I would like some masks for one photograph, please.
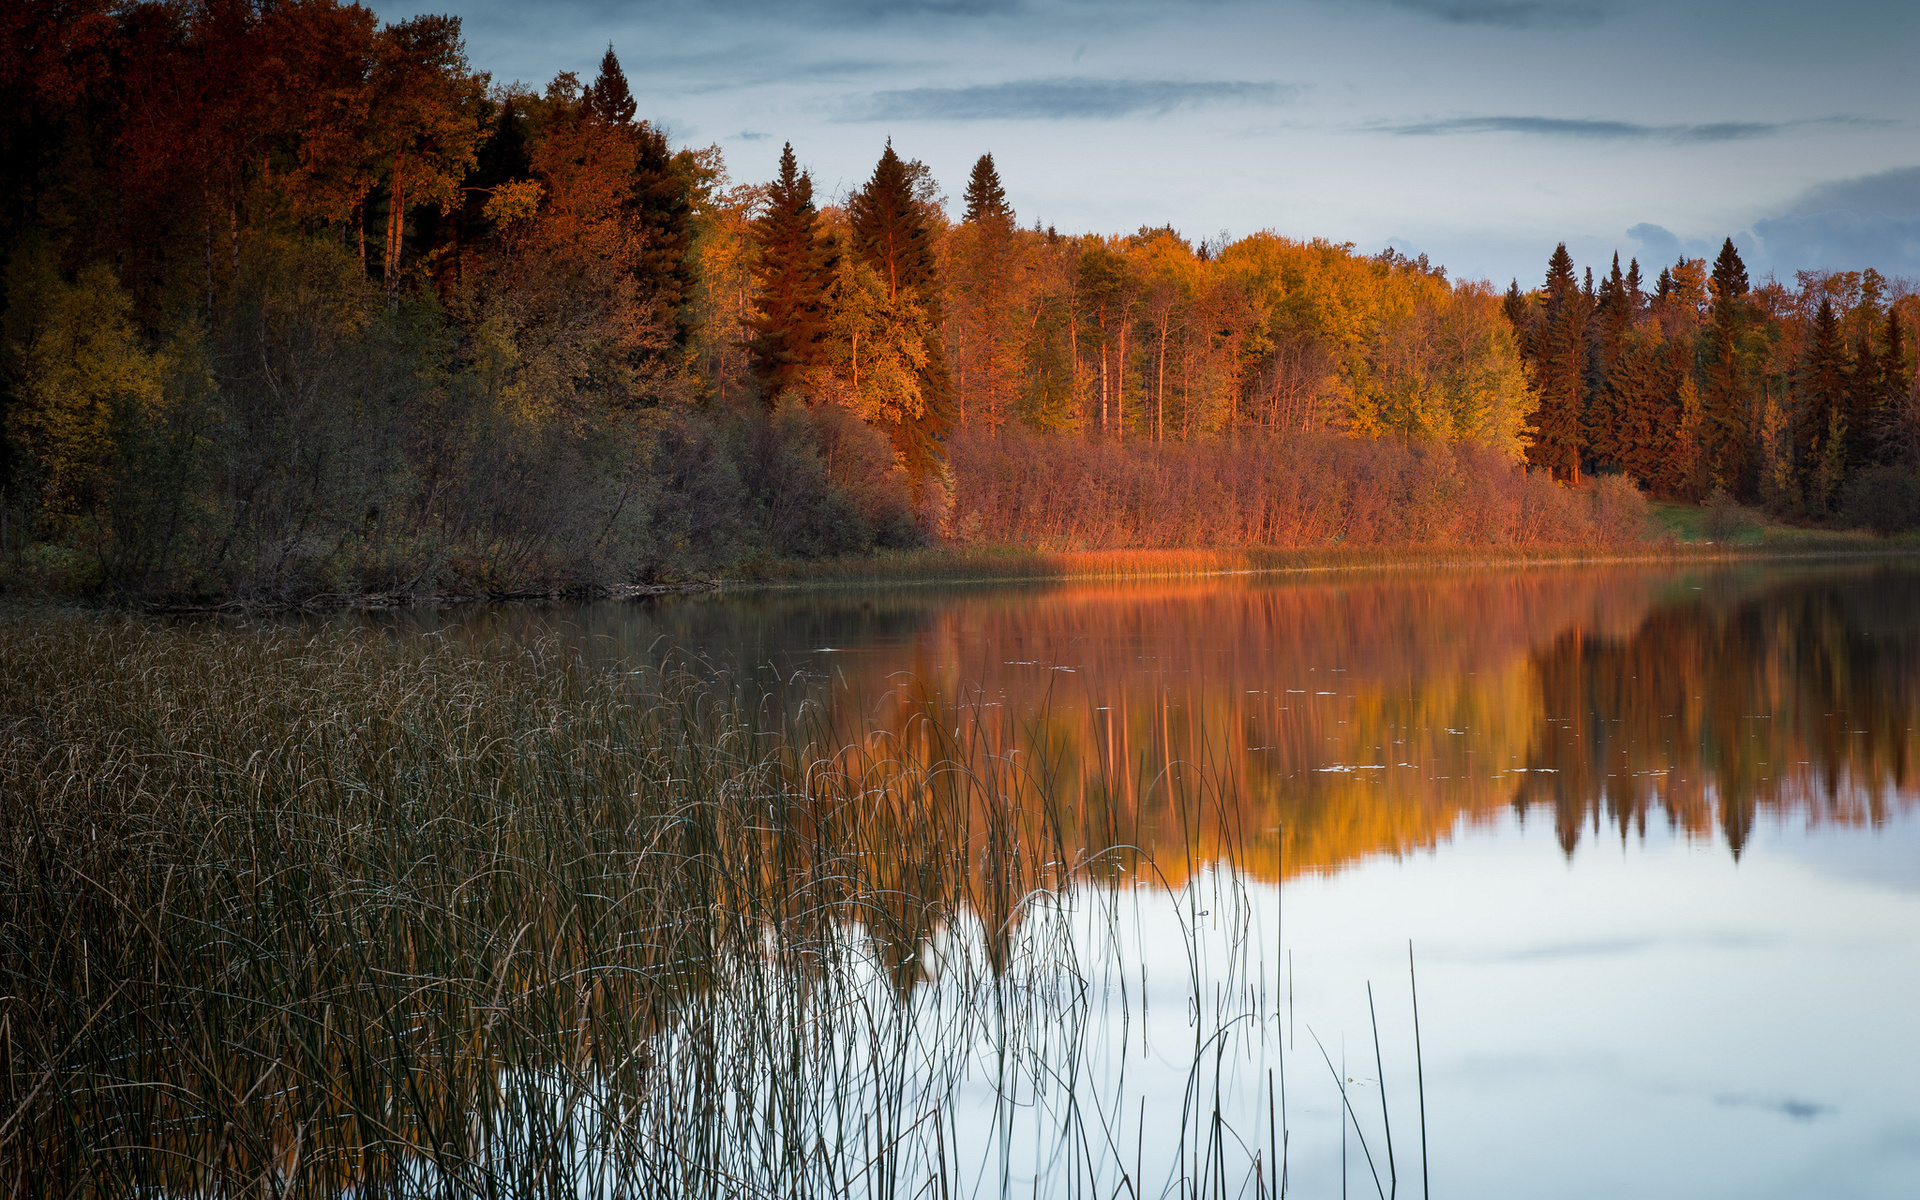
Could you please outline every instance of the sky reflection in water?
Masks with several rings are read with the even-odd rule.
[[[833,732],[875,727],[908,739],[948,726],[971,751],[1049,765],[1054,786],[1079,791],[1083,853],[1136,843],[1180,891],[1128,890],[1129,912],[1081,956],[1147,972],[1148,1014],[1128,1013],[1131,1068],[1113,1135],[1150,1142],[1187,1085],[1197,1022],[1186,1013],[1195,978],[1175,921],[1207,910],[1221,965],[1239,937],[1254,1018],[1284,1036],[1292,1131],[1290,1181],[1304,1195],[1334,1195],[1341,1185],[1339,1098],[1313,1037],[1355,1078],[1348,1096],[1383,1156],[1365,984],[1374,983],[1402,1188],[1419,1186],[1408,942],[1418,951],[1431,1174],[1442,1195],[1901,1196],[1920,1178],[1920,833],[1915,718],[1920,709],[1920,575],[1902,567],[1413,575],[738,596],[440,618],[474,637],[561,632],[615,663],[663,639],[733,671],[741,690],[823,707]],[[1178,762],[1203,764],[1224,798],[1196,821],[1173,811],[1157,781]],[[1272,1058],[1261,1048],[1221,1090],[1231,1125],[1255,1129]],[[1201,897],[1219,892],[1208,863],[1231,857],[1249,881],[1238,917],[1222,923]],[[1372,1191],[1358,1142],[1348,1141],[1348,1187]],[[1155,1069],[1154,1042],[1178,1048]]]

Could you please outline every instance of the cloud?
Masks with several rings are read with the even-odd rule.
[[[1838,210],[1877,214],[1898,219],[1920,218],[1920,165],[1831,182],[1809,189],[1788,210],[1797,213],[1814,213]]]
[[[1765,260],[1780,274],[1803,269],[1859,269],[1869,265],[1889,275],[1920,276],[1920,167],[1906,167],[1835,181],[1813,187],[1775,214],[1753,222],[1752,230]]]
[[[1387,5],[1420,13],[1450,24],[1486,26],[1511,29],[1550,28],[1585,28],[1599,24],[1607,15],[1607,5],[1589,0],[1558,2],[1551,0],[1383,0]]]
[[[1406,136],[1434,136],[1458,134],[1508,133],[1568,139],[1613,141],[1622,140],[1660,141],[1686,144],[1737,141],[1772,136],[1791,128],[1808,124],[1857,123],[1860,119],[1847,117],[1781,122],[1730,122],[1654,125],[1617,120],[1556,118],[1539,116],[1490,116],[1446,119],[1375,127],[1380,131]]]
[[[1055,78],[1011,81],[1002,83],[952,88],[920,88],[876,92],[850,107],[840,119],[858,121],[942,120],[947,121],[1093,119],[1164,115],[1177,109],[1213,104],[1273,104],[1291,99],[1299,90],[1291,85],[1237,81],[1198,82],[1163,80]]]
[[[1899,218],[1885,214],[1839,209],[1822,212],[1785,214],[1753,222],[1752,231],[1761,244],[1765,258],[1780,272],[1801,269],[1859,269],[1870,265],[1885,274],[1913,277],[1920,276],[1920,218]]]
[[[1800,1123],[1809,1122],[1821,1116],[1834,1113],[1838,1110],[1833,1106],[1790,1096],[1777,1098],[1742,1095],[1720,1095],[1714,1097],[1714,1103],[1724,1107],[1755,1108],[1780,1114]]]
[[[1888,275],[1920,279],[1920,167],[1905,167],[1819,184],[1732,236],[1752,271],[1770,271],[1787,280],[1798,270],[1857,270],[1870,266]],[[1684,254],[1693,257],[1711,253],[1719,239],[1684,238],[1655,223],[1638,223],[1624,232],[1643,247],[1643,262],[1670,261]]]
[[[771,135],[765,132],[750,130],[743,130],[735,135],[737,139],[748,141],[758,141],[767,140]]]
[[[1635,225],[1625,231],[1627,236],[1640,244],[1642,252],[1649,262],[1663,262],[1680,258],[1683,253],[1682,243],[1678,236],[1659,225],[1645,222]]]

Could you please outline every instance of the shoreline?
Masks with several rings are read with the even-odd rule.
[[[495,592],[323,593],[299,599],[172,603],[0,592],[0,602],[10,606],[73,606],[161,615],[249,614],[356,611],[548,602],[585,602],[713,593],[789,592],[877,587],[961,587],[1003,584],[1193,579],[1430,570],[1442,571],[1797,562],[1823,560],[1920,558],[1920,538],[1873,539],[1831,535],[1766,543],[1659,542],[1615,549],[1533,547],[1503,552],[1487,547],[1406,547],[1395,549],[1187,549],[1067,551],[922,549],[854,559],[781,562],[754,574],[658,584],[593,585]]]

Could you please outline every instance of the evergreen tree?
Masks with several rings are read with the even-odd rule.
[[[1716,481],[1736,495],[1747,489],[1752,462],[1748,409],[1749,392],[1742,342],[1748,323],[1748,274],[1730,238],[1725,240],[1712,271],[1713,315],[1707,334],[1705,385],[1701,395],[1703,448],[1710,469]]]
[[[624,126],[632,122],[637,107],[610,42],[595,80],[589,87],[584,98],[588,112],[595,118],[609,125]]]
[[[1518,335],[1523,333],[1527,324],[1527,299],[1520,291],[1516,278],[1510,282],[1510,286],[1503,299],[1503,312]]]
[[[1749,280],[1742,260],[1729,237],[1724,240],[1723,246],[1716,259],[1712,274],[1716,299],[1724,297],[1736,301],[1746,296],[1749,290]]]
[[[1525,345],[1535,365],[1538,401],[1530,420],[1531,438],[1527,453],[1529,461],[1577,484],[1583,448],[1581,426],[1587,390],[1587,325],[1591,307],[1575,278],[1573,262],[1562,242],[1550,258],[1546,279],[1544,307],[1534,321]]]
[[[954,426],[956,417],[953,389],[938,332],[942,324],[942,300],[934,234],[929,215],[914,195],[915,166],[901,161],[889,140],[870,180],[848,200],[851,250],[886,284],[889,300],[897,302],[904,295],[918,304],[927,317],[930,330],[924,363],[920,369],[921,411],[917,417],[901,420],[887,430],[917,488],[938,469],[943,460],[942,442]]]
[[[1904,343],[1904,328],[1896,309],[1890,307],[1886,315],[1885,333],[1882,341],[1881,392],[1878,406],[1873,416],[1876,461],[1893,462],[1898,456],[1894,448],[1902,439],[1902,416],[1909,407],[1908,400],[1913,388],[1913,372],[1907,361]]]
[[[990,220],[1002,222],[1010,226],[1014,223],[1014,214],[1008,203],[991,154],[987,153],[980,156],[973,167],[965,194],[964,222],[977,224]]]
[[[1887,333],[1880,347],[1880,411],[1874,415],[1874,454],[1879,462],[1914,467],[1914,434],[1920,434],[1911,424],[1914,417],[1914,373],[1907,363],[1907,331],[1897,310],[1890,306],[1887,310]]]
[[[1663,434],[1670,434],[1670,429],[1663,428],[1657,343],[1643,337],[1627,343],[1612,364],[1607,379],[1607,389],[1612,396],[1618,417],[1613,441],[1619,468],[1644,488],[1660,487]]]
[[[1609,275],[1601,282],[1595,315],[1596,335],[1593,339],[1588,386],[1590,394],[1583,433],[1589,462],[1597,470],[1622,468],[1625,448],[1620,425],[1626,413],[1622,395],[1611,386],[1615,370],[1623,356],[1634,313],[1627,282],[1615,253]]]
[[[1833,432],[1844,432],[1847,385],[1846,354],[1841,327],[1830,300],[1823,298],[1817,311],[1799,374],[1797,405],[1793,427],[1793,440],[1799,475],[1808,500],[1816,510],[1822,510],[1836,480],[1828,478],[1838,449],[1829,444]]]
[[[1019,388],[1015,378],[1020,360],[1020,322],[1015,296],[1019,243],[1014,219],[990,153],[975,162],[965,194],[965,220],[950,242],[951,305],[947,331],[959,424],[984,424],[990,436],[1004,423]]]
[[[819,237],[810,176],[798,170],[790,142],[783,149],[778,177],[769,185],[766,209],[754,224],[752,235],[756,253],[755,275],[760,285],[749,353],[755,377],[770,408],[784,391],[805,388],[807,373],[822,364],[828,328],[824,299],[833,277],[830,253]]]
[[[633,255],[634,273],[672,332],[675,347],[684,347],[693,325],[688,307],[692,294],[692,181],[682,172],[664,133],[649,121],[634,127],[636,151],[631,197],[627,210],[640,236]]]

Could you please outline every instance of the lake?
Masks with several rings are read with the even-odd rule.
[[[919,787],[924,807],[878,807],[849,868],[890,882],[836,918],[815,966],[715,978],[705,997],[650,1026],[649,1060],[734,1062],[723,1108],[742,1130],[781,1107],[811,1112],[806,1145],[786,1126],[725,1163],[740,1195],[778,1158],[786,1191],[963,1195],[1912,1196],[1920,1178],[1920,567],[1880,562],[1300,573],[1150,581],[750,592],[604,603],[349,615],[312,627],[459,646],[483,658],[557,647],[605,678],[666,657],[727,697],[749,739],[777,731],[864,796]],[[820,1175],[795,1165],[838,1136],[872,1147]],[[944,839],[958,847],[937,869],[900,848]],[[787,1068],[768,1066],[766,1044],[805,1028]],[[581,1187],[621,1194],[617,1168]],[[417,1163],[408,1177],[426,1189],[443,1177]]]
[[[1201,1022],[1177,996],[1215,985],[1268,990],[1244,1011],[1285,1023],[1285,1048],[1255,1040],[1225,1103],[1238,1129],[1265,1128],[1266,1069],[1288,1057],[1291,1185],[1318,1196],[1340,1188],[1341,1100],[1320,1050],[1346,1056],[1352,1117],[1388,1178],[1367,986],[1373,985],[1400,1187],[1418,1186],[1418,1071],[1425,1074],[1427,1168],[1435,1189],[1449,1195],[1900,1196],[1920,1183],[1920,903],[1920,573],[1901,567],[1776,565],[1727,568],[1338,573],[1156,582],[747,594],[446,618],[470,636],[552,630],[614,658],[669,644],[726,669],[742,689],[831,710],[830,724],[913,736],[915,718],[940,717],[972,751],[1022,763],[1081,814],[1073,852],[1137,844],[1152,858],[1142,891],[1128,894],[1118,970],[1170,998],[1132,1033],[1132,1047],[1190,1044]],[[1149,1132],[1177,1125],[1192,1055],[1147,1053],[1107,1104],[1117,1144],[1138,1142],[1141,1099]],[[1199,764],[1214,783],[1200,816],[1169,810],[1163,779],[1172,764]],[[1209,907],[1224,863],[1243,885],[1236,912],[1179,921]],[[1374,1190],[1357,1134],[1348,1135],[1347,1190]],[[1413,1052],[1408,944],[1417,966],[1422,1046]],[[1008,1171],[1030,1190],[1033,1163]]]

